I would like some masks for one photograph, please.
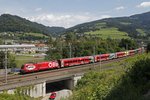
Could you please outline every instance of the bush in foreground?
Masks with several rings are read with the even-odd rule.
[[[115,64],[116,65],[118,64],[118,68],[117,66],[116,69],[109,70],[101,72],[95,72],[93,71],[86,74],[84,76],[78,83],[77,87],[75,88],[73,96],[70,98],[73,100],[148,100],[148,96],[144,96],[150,89],[150,54],[146,55],[142,55],[134,57],[129,58],[129,59],[122,62]],[[127,65],[128,63],[128,67]]]

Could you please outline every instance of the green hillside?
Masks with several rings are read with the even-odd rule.
[[[28,32],[30,33],[26,32],[1,32],[0,35],[0,37],[2,40],[7,42],[10,43],[13,41],[23,42],[24,40],[24,42],[26,41],[30,42],[28,41],[49,41],[47,40],[51,37],[49,36],[44,34],[38,33]]]
[[[67,29],[66,32],[70,32],[85,33],[90,33],[91,31],[97,33],[97,31],[102,30],[108,29],[109,32],[109,28],[117,28],[118,31],[127,33],[128,35],[129,36],[133,38],[139,38],[148,39],[149,36],[150,38],[150,12],[145,12],[147,13],[139,14],[127,17],[108,18],[94,21],[81,24],[75,26]],[[112,33],[111,30],[109,34],[113,34],[114,33],[112,29]],[[106,34],[108,34],[107,32]]]
[[[130,38],[126,32],[122,32],[117,29],[119,28],[104,28],[99,30],[89,32],[85,32],[85,34],[90,35],[94,35],[98,37],[100,37],[104,39],[110,38],[115,39],[121,39],[125,38],[123,39]]]
[[[27,33],[31,32],[36,33],[40,33],[54,35],[54,36],[61,32],[65,30],[65,28],[61,27],[51,27],[45,26],[41,24],[34,22],[32,22],[24,18],[22,18],[18,16],[8,14],[4,14],[0,16],[0,32],[27,32]]]

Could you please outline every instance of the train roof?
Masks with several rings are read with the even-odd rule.
[[[75,59],[84,58],[89,57],[93,57],[91,56],[83,56],[85,57],[80,57],[68,58],[61,59],[59,60],[64,60]]]

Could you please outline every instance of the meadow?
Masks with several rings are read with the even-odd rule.
[[[123,39],[124,38],[125,39],[130,38],[126,32],[122,32],[117,29],[119,28],[104,28],[96,31],[86,32],[85,33],[85,34],[90,35],[94,35],[98,37],[100,37],[104,39],[110,38],[115,39]]]
[[[31,62],[35,63],[38,62],[44,61],[44,57],[35,57],[31,54],[32,55],[15,55],[16,65],[17,63],[17,68],[20,68],[23,64]]]

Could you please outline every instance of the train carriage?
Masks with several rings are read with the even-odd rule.
[[[116,55],[117,58],[125,57],[127,54],[125,51],[123,52],[117,52]]]
[[[100,55],[95,55],[94,57],[94,61],[97,62],[101,61],[100,60]]]
[[[129,56],[131,56],[135,54],[136,54],[136,50],[129,50]]]
[[[92,56],[86,56],[84,57],[80,57],[72,58],[62,59],[58,60],[60,67],[65,67],[79,65],[84,64],[88,64],[94,62],[94,57]]]
[[[108,60],[110,55],[111,54],[101,54],[100,59],[102,61]]]
[[[96,55],[94,56],[95,62],[97,62],[107,60],[109,59],[110,54],[99,54],[101,55]]]

